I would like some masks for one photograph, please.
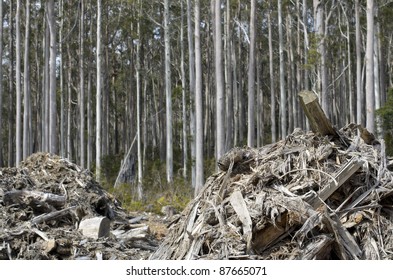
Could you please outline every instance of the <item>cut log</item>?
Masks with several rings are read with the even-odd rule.
[[[75,206],[71,206],[71,207],[57,211],[40,215],[36,217],[31,220],[31,224],[37,224],[51,220],[56,219],[63,216],[70,214],[72,210],[73,210],[77,207]]]
[[[318,98],[316,94],[310,91],[303,91],[298,94],[300,98],[301,105],[309,121],[311,128],[313,132],[318,133],[323,136],[328,135],[336,136],[337,135],[336,131],[329,120],[325,114],[318,101]]]
[[[12,190],[4,193],[4,202],[6,205],[14,203],[19,203],[24,202],[31,205],[40,205],[46,203],[55,207],[60,207],[64,206],[66,202],[66,196],[57,195],[50,193],[41,192],[37,191],[21,190]]]
[[[106,217],[103,216],[99,217],[95,217],[87,219],[81,221],[79,228],[84,236],[89,237],[96,239],[103,237],[107,237],[109,236],[110,228],[110,220]]]

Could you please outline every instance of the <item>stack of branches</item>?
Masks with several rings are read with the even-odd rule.
[[[91,173],[66,159],[47,153],[35,153],[22,162],[18,168],[4,168],[0,170],[0,259],[128,259],[133,256],[138,259],[147,258],[156,246],[150,238],[147,225],[129,217],[121,207],[120,202],[102,188],[93,178]]]
[[[281,141],[258,149],[248,148],[234,148],[217,161],[221,171],[208,178],[203,189],[199,194],[170,226],[169,233],[150,259],[350,259],[393,259],[393,174],[389,169],[383,141],[374,140],[368,144],[358,130],[364,134],[367,130],[352,124],[338,130],[331,127],[332,134],[323,135],[318,132],[304,132],[298,129]]]

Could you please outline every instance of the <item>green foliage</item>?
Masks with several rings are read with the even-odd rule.
[[[305,69],[312,69],[312,68],[320,63],[320,59],[321,55],[318,51],[318,45],[320,42],[320,36],[318,36],[315,34],[310,34],[310,44],[308,52],[308,64],[304,65]]]
[[[385,133],[384,138],[386,145],[386,151],[388,155],[393,155],[393,88],[390,88],[387,95],[387,100],[385,104],[381,108],[376,111],[376,113],[380,118],[382,127]]]

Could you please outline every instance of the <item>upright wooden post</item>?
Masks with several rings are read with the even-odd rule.
[[[336,131],[327,117],[318,101],[318,98],[316,94],[310,91],[303,91],[298,94],[301,102],[301,105],[309,121],[312,131],[321,135],[330,135],[335,136],[337,135]]]

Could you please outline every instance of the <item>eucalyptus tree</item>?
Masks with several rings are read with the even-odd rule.
[[[31,108],[30,75],[30,64],[29,55],[30,47],[29,49],[30,39],[30,0],[26,0],[25,9],[25,23],[24,57],[24,80],[23,84],[24,92],[24,100],[23,123],[23,159],[27,158],[31,151],[30,152],[31,139],[30,132],[32,122],[31,119]]]
[[[17,167],[22,159],[21,131],[22,127],[22,122],[21,115],[22,111],[21,88],[21,30],[20,26],[21,16],[21,1],[17,0],[16,7],[15,24],[16,40],[15,44],[16,44],[15,48],[16,58],[16,67],[15,71],[16,79],[16,131],[15,135],[16,139],[15,141],[16,149],[16,159],[15,164],[16,162]]]
[[[365,56],[366,72],[366,83],[365,87],[366,99],[366,127],[370,132],[374,132],[375,112],[374,74],[374,41],[375,37],[374,33],[375,29],[374,22],[374,0],[367,0],[367,7],[366,11],[367,15],[367,29],[366,52]]]
[[[250,45],[249,49],[248,84],[248,137],[247,143],[249,147],[255,147],[255,46],[256,36],[255,25],[256,7],[255,9],[256,2],[255,0],[251,0],[250,21]]]
[[[97,27],[96,35],[97,33],[96,46],[96,177],[99,182],[101,178],[101,139],[102,107],[101,95],[102,87],[102,44],[101,40],[102,36],[101,32],[102,32],[101,28],[102,20],[102,0],[97,0],[97,17],[96,21]]]
[[[203,103],[202,90],[202,63],[201,44],[200,37],[201,39],[200,24],[200,0],[195,0],[195,6],[194,10],[195,22],[195,96],[196,128],[195,132],[196,142],[196,176],[195,195],[202,189],[204,182],[204,162],[203,164],[204,159],[203,154],[204,145],[203,138],[204,140],[203,119],[203,112],[202,107]]]
[[[47,4],[47,8],[48,23],[50,35],[50,49],[49,72],[49,82],[50,86],[49,91],[49,117],[50,115],[49,124],[49,152],[53,153],[57,153],[58,149],[57,144],[57,137],[58,139],[57,130],[57,116],[56,77],[56,68],[57,46],[56,30],[55,9],[54,0],[48,0]]]
[[[225,110],[225,105],[223,71],[222,59],[223,59],[222,35],[221,16],[221,0],[214,0],[214,21],[215,33],[214,42],[215,72],[216,94],[216,158],[220,158],[224,154],[225,150]]]
[[[3,115],[2,117],[3,112],[2,107],[3,109],[3,85],[2,87],[3,81],[3,66],[1,62],[0,64],[0,134],[2,137],[3,133]],[[3,3],[1,0],[0,5],[0,58],[4,57],[3,56]],[[1,136],[0,138],[0,167],[4,166],[3,165],[3,140]]]

